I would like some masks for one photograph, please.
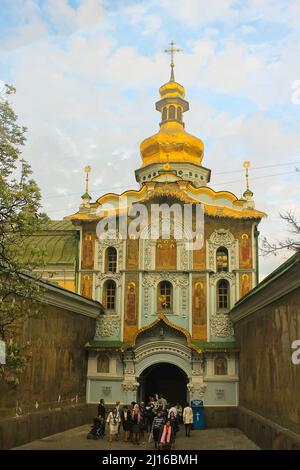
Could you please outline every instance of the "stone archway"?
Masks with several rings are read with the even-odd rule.
[[[161,395],[170,403],[173,402],[177,403],[178,402],[184,405],[187,400],[188,389],[187,388],[188,378],[185,372],[179,367],[174,364],[164,362],[160,362],[151,365],[144,369],[139,378],[140,387],[139,388],[139,401],[144,401],[148,399],[148,397],[156,394]]]

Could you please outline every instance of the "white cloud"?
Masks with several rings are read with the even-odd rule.
[[[290,38],[275,44],[250,44],[245,38],[252,30],[243,20],[240,28],[225,36],[209,23],[214,20],[230,23],[237,20],[237,2],[220,0],[211,2],[208,9],[207,3],[194,0],[188,2],[164,0],[163,5],[170,14],[168,19],[169,31],[164,18],[152,12],[156,1],[122,7],[109,14],[104,10],[103,2],[94,0],[81,0],[77,9],[73,9],[66,0],[47,0],[43,5],[43,13],[36,2],[26,0],[23,5],[20,1],[20,21],[13,38],[7,38],[6,47],[15,48],[9,52],[10,73],[17,88],[14,104],[21,122],[29,127],[28,141],[24,154],[33,166],[35,176],[45,196],[44,202],[50,216],[58,218],[78,209],[85,183],[84,167],[88,161],[91,165],[90,186],[94,199],[113,188],[118,193],[135,186],[134,170],[140,166],[139,143],[158,129],[159,115],[154,109],[154,102],[158,97],[158,87],[168,76],[167,58],[160,51],[166,46],[160,39],[173,30],[172,16],[188,25],[202,24],[193,37],[186,37],[190,50],[176,56],[176,78],[185,85],[191,110],[186,117],[186,130],[202,138],[207,148],[203,164],[212,169],[212,187],[229,189],[240,195],[245,186],[243,173],[213,174],[241,168],[243,159],[251,160],[250,180],[258,209],[269,212],[269,219],[261,224],[261,232],[275,238],[280,226],[280,238],[285,232],[285,227],[278,214],[283,209],[296,206],[300,197],[298,186],[291,184],[289,174],[263,180],[256,177],[290,170],[284,168],[256,171],[254,167],[294,160],[299,153],[300,138],[296,129],[284,125],[284,116],[272,117],[266,111],[270,105],[290,104],[289,96],[291,79],[300,78],[297,43]],[[233,113],[231,107],[223,109],[204,100],[199,91],[205,90],[206,95],[213,92],[250,99],[258,106],[256,111],[243,110]],[[146,35],[157,46],[142,52],[126,31],[119,31],[116,27],[119,13],[127,17],[129,30],[144,40]],[[248,20],[261,16],[259,2],[252,1]],[[263,260],[263,274],[267,273],[279,260]],[[280,7],[274,9],[272,18],[279,20]],[[264,11],[270,11],[275,1],[268,1]],[[133,96],[126,95],[129,87],[134,91]],[[46,25],[44,15],[46,10],[49,20]],[[298,6],[293,3],[294,15]]]
[[[237,3],[237,0],[210,0],[209,4],[204,0],[160,0],[160,5],[166,9],[169,15],[189,25],[198,25],[218,20],[226,21],[226,20],[234,18],[238,13],[236,9],[234,8]]]

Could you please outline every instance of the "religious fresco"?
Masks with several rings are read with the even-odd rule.
[[[240,281],[240,297],[242,297],[248,293],[252,288],[252,277],[250,274],[244,273],[245,274],[240,274],[239,283]]]
[[[124,337],[124,341],[130,340],[134,334],[138,331],[138,323],[139,301],[139,278],[138,274],[132,274],[134,273],[125,275],[125,281],[124,304],[124,327],[123,331]]]
[[[126,300],[125,318],[125,322],[129,325],[133,325],[136,323],[137,303],[137,299],[136,286],[134,282],[130,282],[127,287]]]
[[[159,239],[156,245],[156,269],[160,270],[170,270],[168,269],[176,270],[177,266],[177,252],[176,241],[173,239]]]
[[[207,317],[206,308],[206,287],[205,276],[195,278],[193,282],[192,305],[192,313],[193,337],[199,339],[206,339],[206,321],[207,323],[206,315]]]
[[[240,237],[239,241],[240,247],[240,268],[251,268],[252,266],[251,245],[251,239],[247,233],[243,233]]]
[[[83,274],[81,280],[81,295],[85,296],[83,297],[91,298],[93,297],[92,288],[92,275],[90,274]]]
[[[193,268],[196,269],[201,270],[205,269],[206,263],[206,251],[205,242],[200,250],[194,250],[193,253]]]
[[[95,242],[94,235],[91,233],[85,233],[83,237],[82,246],[82,259],[81,266],[83,269],[92,268],[94,267],[94,258]]]
[[[109,373],[109,358],[107,354],[99,354],[98,358],[97,359],[97,373]]]
[[[225,357],[221,356],[217,357],[216,357],[214,361],[214,374],[217,375],[227,375],[227,360]]]
[[[126,259],[126,265],[127,269],[138,269],[139,265],[139,239],[135,239],[129,238],[126,243],[127,256]]]

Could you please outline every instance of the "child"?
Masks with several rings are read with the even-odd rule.
[[[163,428],[162,436],[160,441],[162,449],[169,450],[174,446],[174,435],[173,428],[172,428],[170,420],[167,420],[167,421]]]

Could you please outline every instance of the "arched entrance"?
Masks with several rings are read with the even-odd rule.
[[[173,364],[167,363],[157,363],[146,368],[141,374],[139,378],[140,387],[139,388],[139,400],[144,401],[148,399],[149,395],[153,396],[154,394],[163,395],[168,402],[178,402],[182,404],[185,404],[187,400],[187,387],[188,377],[182,369]]]

